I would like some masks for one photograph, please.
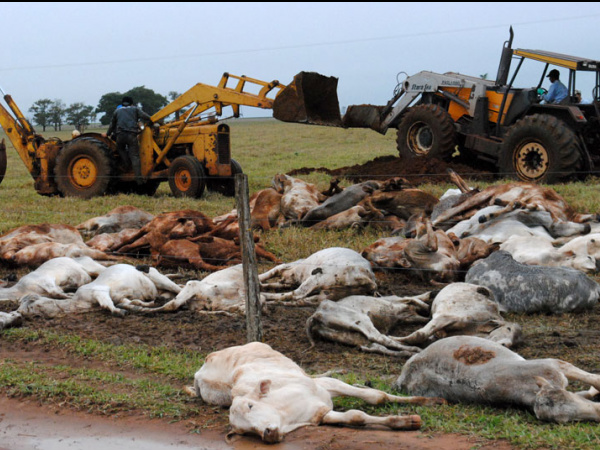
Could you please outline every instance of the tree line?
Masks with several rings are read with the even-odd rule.
[[[63,125],[71,125],[82,131],[92,123],[100,116],[99,120],[102,125],[108,125],[112,118],[113,113],[120,104],[124,96],[130,96],[146,113],[153,115],[168,104],[169,100],[177,98],[180,94],[174,91],[169,92],[168,98],[149,89],[144,86],[135,87],[124,93],[114,92],[104,94],[100,99],[98,105],[94,107],[80,102],[73,103],[67,107],[62,100],[41,99],[36,101],[29,109],[35,123],[41,126],[45,132],[47,127],[53,127],[55,131],[60,131]]]

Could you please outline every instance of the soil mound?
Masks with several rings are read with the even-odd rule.
[[[333,176],[346,178],[356,183],[372,179],[385,179],[399,176],[404,178],[414,185],[429,183],[433,184],[450,182],[446,170],[451,169],[465,179],[475,181],[492,181],[495,175],[491,171],[476,169],[468,165],[458,162],[446,162],[431,158],[416,158],[408,160],[393,156],[386,156],[376,158],[363,164],[331,170],[323,167],[317,168],[303,168],[290,171],[288,175],[293,176],[304,175],[316,171],[326,173]]]

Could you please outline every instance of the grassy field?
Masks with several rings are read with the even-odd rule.
[[[95,341],[83,341],[80,337],[66,333],[60,335],[24,328],[6,331],[0,342],[8,344],[22,342],[59,350],[74,357],[95,359],[114,366],[132,365],[152,379],[158,374],[169,380],[161,386],[116,378],[101,370],[94,372],[75,367],[51,367],[52,376],[65,381],[48,386],[45,381],[48,365],[0,364],[0,390],[11,395],[27,395],[50,401],[64,401],[76,408],[105,413],[128,409],[145,409],[149,416],[179,418],[193,416],[197,407],[170,386],[188,383],[194,370],[201,364],[205,354],[171,349],[149,349],[142,345],[112,345]],[[384,137],[370,130],[350,130],[299,125],[259,119],[230,121],[232,155],[242,166],[249,179],[251,193],[269,186],[274,175],[305,167],[324,167],[332,169],[365,163],[377,157],[396,154],[393,132]],[[234,200],[208,191],[202,199],[177,199],[171,196],[168,186],[164,182],[154,197],[127,195],[107,196],[88,200],[39,196],[34,189],[32,180],[13,148],[8,144],[8,170],[0,189],[3,212],[0,218],[0,234],[20,225],[43,223],[61,223],[76,225],[92,217],[104,214],[117,206],[133,205],[155,214],[183,209],[198,209],[211,217],[225,213],[234,208]],[[528,412],[456,405],[451,407],[437,408],[431,412],[418,409],[427,424],[427,433],[457,432],[485,439],[507,439],[518,448],[546,448],[599,449],[600,426],[592,424],[572,424],[565,426],[542,424]],[[362,232],[319,233],[293,228],[261,234],[260,238],[267,248],[286,261],[294,261],[326,247],[341,246],[360,250],[380,236],[380,232],[369,230]],[[579,212],[600,212],[598,197],[598,178],[591,181],[552,186]],[[89,387],[98,383],[115,385],[115,390],[127,391],[133,387],[139,394],[130,397],[104,398],[101,389]],[[300,178],[315,183],[323,189],[329,185],[329,177],[322,173],[314,172]],[[437,196],[451,185],[428,185],[421,187]],[[62,139],[70,139],[70,130],[58,133],[46,132],[45,137],[57,136]],[[539,325],[541,332],[550,332],[547,323]],[[354,376],[351,372],[345,378],[351,382]],[[387,409],[381,408],[373,411],[383,414]],[[384,382],[379,388],[390,389]],[[341,407],[353,406],[342,402]]]

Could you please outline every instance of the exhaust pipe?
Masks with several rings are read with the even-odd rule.
[[[4,178],[7,166],[7,162],[6,149],[4,138],[0,143],[0,184],[1,184]]]
[[[273,104],[273,117],[281,121],[288,122],[341,127],[342,123],[337,95],[337,78],[324,76],[315,72],[299,72],[294,78],[291,84],[287,85],[276,97]]]

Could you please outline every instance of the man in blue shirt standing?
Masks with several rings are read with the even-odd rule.
[[[559,80],[560,74],[558,70],[554,69],[549,72],[547,76],[551,83],[551,85],[547,93],[541,97],[544,102],[548,104],[558,104],[560,103],[569,96],[568,90],[564,84]]]

